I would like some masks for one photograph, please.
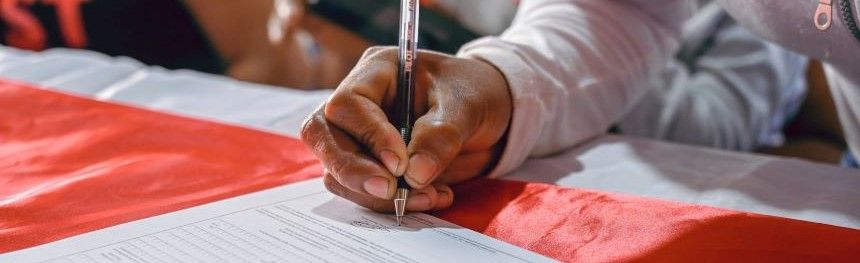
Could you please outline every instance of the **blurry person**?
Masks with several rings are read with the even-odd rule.
[[[306,2],[302,0],[275,0],[275,10],[268,24],[270,41],[281,43],[293,43],[288,45],[301,59],[290,59],[290,65],[307,69],[307,73],[294,75],[290,78],[306,78],[288,86],[293,87],[318,88],[335,88],[370,45],[394,45],[398,44],[399,12],[400,0],[319,0]],[[438,9],[438,5],[422,1],[423,7],[419,30],[421,48],[445,52],[453,52],[463,44],[478,37],[473,31],[462,26],[457,20]]]
[[[223,74],[242,80],[296,88],[333,88],[342,80],[367,48],[373,45],[393,45],[397,43],[397,33],[399,0],[316,0],[309,5],[305,0],[72,0],[0,0],[0,44],[33,50],[60,47],[89,49],[114,56],[129,56],[147,64],[173,69],[185,68],[215,74]],[[468,15],[456,11],[463,7],[473,10],[485,10],[467,4],[426,1],[421,30],[423,48],[452,53],[463,44],[479,36],[460,24],[458,18],[479,26],[488,13]],[[494,11],[506,8],[507,20],[513,15],[512,0],[484,0],[508,3],[491,5]],[[496,21],[493,27],[476,27],[477,30],[499,30],[505,26]]]
[[[777,155],[794,157],[851,167],[852,163],[843,138],[836,113],[820,63],[809,63],[807,57],[761,39],[738,24],[717,4],[709,0],[699,0],[700,6],[682,28],[682,39],[680,51],[670,59],[666,68],[652,79],[644,96],[617,124],[618,131],[624,134],[731,150],[754,151]]]
[[[806,79],[807,57],[788,50],[759,38],[739,25],[718,5],[709,1],[699,1],[702,5],[683,26],[681,47],[674,57],[670,58],[666,68],[652,78],[642,99],[619,121],[618,129],[625,134],[732,150],[750,151],[763,147],[777,147],[783,145],[785,140],[782,132],[786,123],[792,119],[803,103],[807,87]]]
[[[0,5],[0,44],[37,51],[55,47],[63,47],[94,50],[112,56],[128,56],[147,64],[173,69],[182,68],[217,74],[226,74],[242,79],[273,84],[286,82],[281,76],[293,69],[283,58],[290,55],[286,44],[270,42],[266,36],[266,22],[273,7],[272,0],[252,0],[244,1],[220,0],[1,0]]]
[[[399,16],[401,0],[317,0],[313,1],[293,0],[275,0],[276,11],[269,26],[272,38],[282,41],[296,41],[303,44],[310,62],[305,64],[319,75],[317,82],[312,82],[309,86],[328,88],[335,88],[369,45],[363,43],[370,43],[376,45],[394,45],[398,43]],[[462,45],[481,36],[498,34],[510,24],[516,9],[515,0],[476,0],[470,1],[429,0],[420,2],[422,7],[419,25],[419,48],[448,53],[456,52]],[[340,54],[340,60],[327,58],[327,54]]]
[[[642,98],[615,126],[623,134],[731,150],[748,151],[761,150],[767,153],[798,157],[831,163],[838,163],[845,147],[838,132],[823,132],[838,130],[838,122],[830,122],[828,126],[810,122],[808,116],[818,116],[818,120],[835,118],[835,110],[827,95],[827,86],[814,83],[808,85],[819,85],[807,101],[807,72],[821,65],[809,65],[807,57],[766,41],[740,26],[717,4],[710,0],[699,0],[696,12],[684,23],[680,50],[669,61],[665,69],[648,82],[649,89]],[[436,0],[437,6],[444,11],[449,12],[465,25],[484,35],[499,34],[510,24],[515,5],[512,1],[464,1]],[[790,144],[782,132],[791,123]],[[795,117],[803,105],[803,114],[795,121]],[[803,125],[811,127],[800,130]],[[821,107],[830,107],[829,112]],[[481,7],[492,7],[477,11]],[[808,149],[803,152],[799,147]]]

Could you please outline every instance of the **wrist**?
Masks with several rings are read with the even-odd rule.
[[[543,114],[544,109],[540,100],[541,94],[536,93],[540,90],[532,87],[540,84],[533,69],[516,53],[517,47],[512,44],[494,37],[487,37],[472,42],[464,46],[457,55],[458,57],[474,59],[490,65],[503,76],[507,95],[510,99],[511,114],[503,137],[500,141],[503,147],[496,164],[489,172],[489,177],[497,177],[512,171],[522,163],[527,158],[537,142],[544,125]]]

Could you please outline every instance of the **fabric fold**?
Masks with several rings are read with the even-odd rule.
[[[0,80],[0,245],[0,253],[26,248],[120,224],[319,176],[323,170],[319,162],[298,139],[265,132],[89,99]],[[478,179],[455,186],[455,206],[433,214],[451,222],[538,253],[566,262],[645,261],[800,261],[851,262],[860,257],[860,230],[850,229],[789,219],[618,194],[540,184],[490,179]]]
[[[777,217],[728,210],[590,190],[565,188],[545,184],[489,179],[479,179],[455,186],[455,202],[453,208],[434,213],[438,217],[507,242],[565,262],[622,262],[635,261],[658,262],[735,262],[740,260],[755,262],[794,262],[798,261],[853,262],[860,257],[860,230]]]
[[[115,225],[319,176],[323,170],[317,160],[298,139],[212,122],[182,117],[40,89],[23,84],[0,81],[0,190],[0,253],[32,246]]]

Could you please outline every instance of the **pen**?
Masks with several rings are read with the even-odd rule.
[[[397,86],[395,103],[395,124],[398,129],[403,140],[407,145],[410,143],[413,121],[413,105],[415,85],[415,79],[414,72],[416,67],[417,55],[418,22],[419,10],[419,0],[401,0],[400,25],[399,33],[398,72]],[[399,177],[397,183],[397,188],[394,199],[394,205],[396,218],[398,226],[401,225],[405,210],[406,202],[410,189],[403,175]]]

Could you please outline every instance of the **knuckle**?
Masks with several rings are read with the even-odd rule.
[[[356,137],[368,147],[374,149],[382,147],[381,143],[384,139],[385,133],[382,127],[375,123],[367,123],[359,124],[361,127]]]
[[[385,48],[382,46],[371,46],[365,50],[362,56],[363,57],[369,57],[374,55],[384,50]]]
[[[337,93],[333,96],[332,96],[326,104],[323,110],[323,114],[326,118],[331,119],[336,119],[341,116],[344,112],[348,111],[348,107],[353,103],[350,102],[351,96],[347,94]]]
[[[361,118],[356,116],[366,116],[370,114],[360,107],[355,106],[351,99],[351,95],[343,95],[333,97],[324,110],[325,119],[331,121],[331,123],[346,130],[352,136],[360,142],[369,147],[374,148],[381,145],[385,140],[387,123],[380,123],[368,120],[367,118]]]
[[[362,58],[369,58],[379,56],[386,56],[392,54],[396,54],[396,48],[391,46],[373,46],[367,49],[366,49],[362,56]]]
[[[303,122],[301,128],[300,135],[303,141],[307,143],[311,143],[316,140],[317,135],[320,131],[320,126],[324,121],[324,116],[321,116],[320,110],[317,110],[306,118]]]
[[[338,196],[346,198],[346,197],[343,192],[343,188],[333,177],[330,173],[326,173],[325,177],[324,178],[324,185],[327,190],[332,193]]]
[[[333,178],[339,182],[342,182],[344,177],[349,170],[350,172],[350,167],[352,164],[352,160],[349,158],[344,158],[330,162],[326,168],[328,169]]]
[[[372,46],[364,51],[362,55],[360,60],[373,60],[383,58],[388,58],[392,56],[392,55],[396,55],[396,51],[394,47],[388,46]]]

